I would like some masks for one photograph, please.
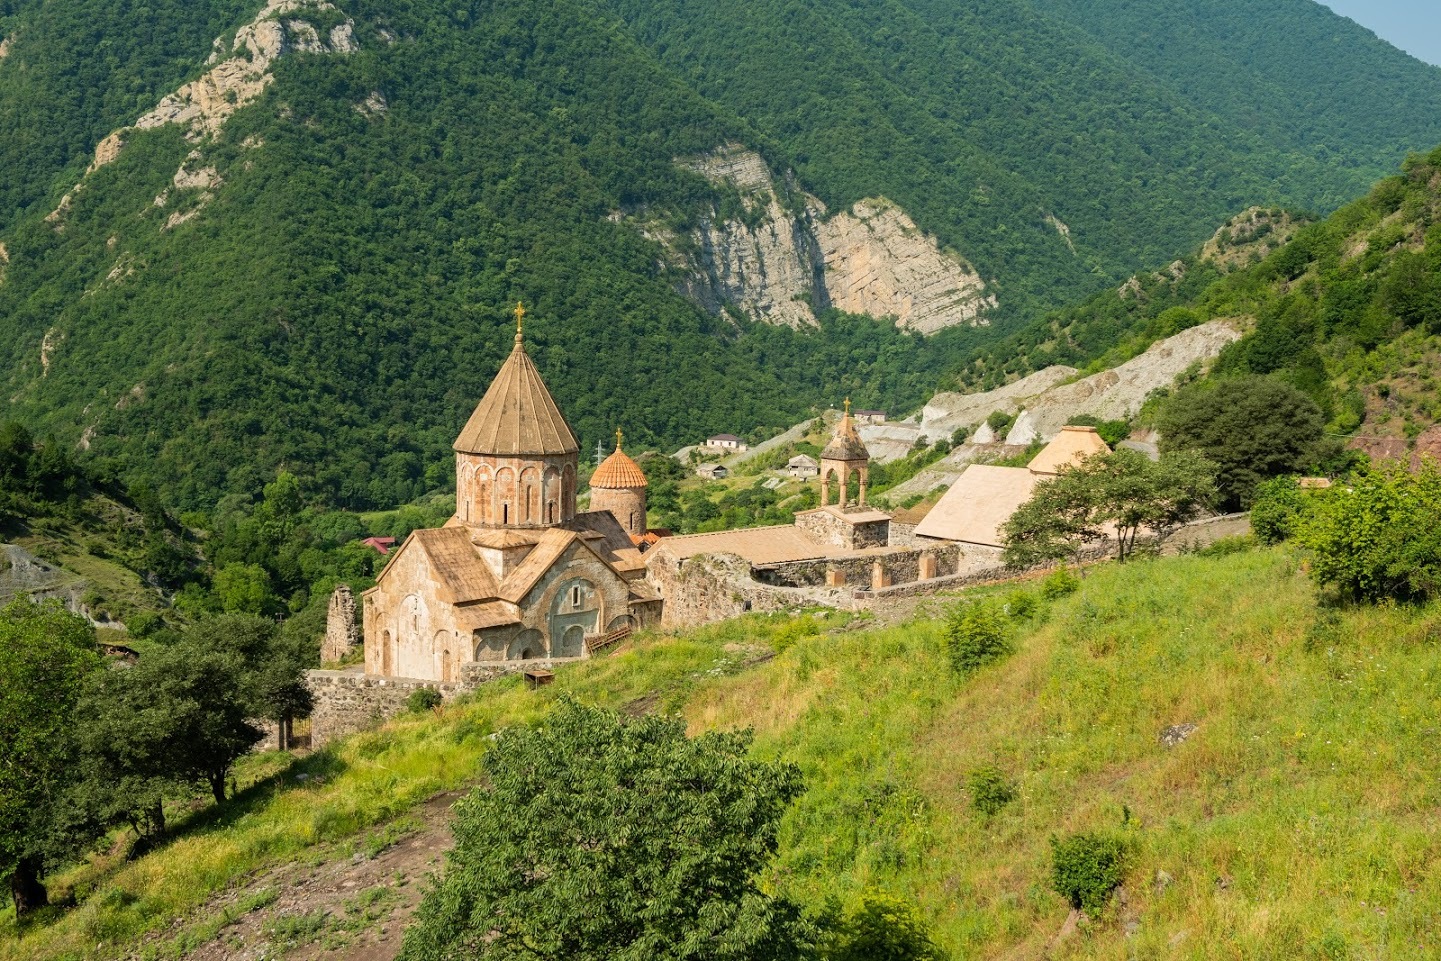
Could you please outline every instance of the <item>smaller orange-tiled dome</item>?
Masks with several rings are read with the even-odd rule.
[[[644,473],[637,463],[621,449],[620,442],[622,436],[618,431],[616,450],[602,462],[590,480],[590,488],[623,489],[645,488],[649,485]]]

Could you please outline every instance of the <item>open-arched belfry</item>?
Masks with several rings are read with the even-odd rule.
[[[514,348],[456,440],[456,513],[443,528],[414,531],[394,553],[363,601],[366,674],[451,682],[463,680],[467,664],[586,657],[592,640],[660,618],[660,599],[644,579],[645,566],[625,527],[610,510],[576,511],[579,443],[525,349],[522,326],[524,309],[518,305]]]
[[[850,401],[847,397],[844,413],[831,440],[822,452],[820,460],[821,492],[821,507],[831,506],[831,494],[833,486],[839,490],[836,505],[844,510],[849,507],[862,508],[866,507],[870,455],[861,438],[850,412]],[[852,475],[858,477],[858,501],[854,504],[849,503],[848,489]]]

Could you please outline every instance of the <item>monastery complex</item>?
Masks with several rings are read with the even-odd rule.
[[[848,406],[814,470],[822,490],[820,507],[797,514],[792,525],[660,538],[646,529],[647,478],[620,443],[590,478],[590,511],[577,510],[580,444],[528,354],[519,322],[513,349],[455,442],[456,512],[442,528],[414,531],[389,557],[374,586],[362,594],[364,670],[311,672],[319,742],[401,709],[410,690],[434,686],[447,696],[504,674],[525,670],[536,680],[558,663],[586,659],[646,625],[689,626],[757,610],[783,610],[818,604],[851,608],[892,592],[924,592],[999,568],[998,528],[1029,495],[1036,478],[1106,448],[1092,428],[1068,428],[1026,468],[975,468],[921,521],[875,509],[868,502],[870,456]],[[347,644],[344,625],[332,625],[337,656]],[[332,607],[349,611],[348,594]]]

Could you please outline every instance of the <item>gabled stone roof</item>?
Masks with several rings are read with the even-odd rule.
[[[1100,454],[1109,454],[1111,450],[1093,426],[1065,426],[1027,466],[1030,471],[1037,474],[1058,474],[1063,467],[1079,465],[1085,458]]]
[[[869,460],[870,455],[860,437],[850,413],[846,411],[833,437],[821,454],[823,460],[839,460],[844,461]]]
[[[1005,546],[1001,530],[1012,514],[1030,499],[1037,483],[1044,479],[1028,469],[972,464],[914,529],[916,536],[996,547]]]
[[[525,351],[521,337],[518,333],[514,348],[453,445],[458,452],[482,455],[517,456],[540,456],[579,453],[578,442],[543,381],[536,366]]]

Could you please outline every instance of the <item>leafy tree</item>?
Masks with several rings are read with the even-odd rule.
[[[923,921],[912,904],[883,892],[867,891],[859,903],[824,941],[818,953],[822,961],[944,961],[946,955],[933,941]]]
[[[1183,388],[1163,406],[1159,419],[1162,451],[1197,450],[1218,466],[1217,484],[1223,509],[1242,509],[1250,505],[1258,484],[1271,477],[1299,473],[1313,468],[1323,456],[1324,417],[1314,401],[1287,383],[1260,377],[1244,377]]]
[[[1257,487],[1251,507],[1251,528],[1256,537],[1264,544],[1276,544],[1289,539],[1296,534],[1299,523],[1306,508],[1306,495],[1294,477],[1278,477],[1263,482]]]
[[[167,774],[178,779],[206,784],[217,804],[225,802],[227,781],[234,762],[252,749],[263,733],[248,720],[252,715],[245,664],[240,656],[186,640],[172,647],[149,653],[142,659],[149,690],[136,695],[163,719],[165,749],[162,762]]]
[[[1114,447],[1129,436],[1131,428],[1130,423],[1125,419],[1111,420],[1103,420],[1092,415],[1079,415],[1068,419],[1067,425],[1095,427],[1099,435],[1109,446]]]
[[[269,576],[263,567],[257,564],[228,564],[218,570],[214,577],[214,590],[224,611],[228,613],[249,614],[263,614],[274,605],[275,599],[271,589]]]
[[[651,716],[633,720],[566,700],[536,728],[512,728],[500,734],[484,760],[485,785],[457,804],[456,845],[443,876],[425,898],[400,954],[404,961],[438,961],[461,958],[572,961],[667,961],[677,959],[783,959],[800,957],[802,931],[794,907],[761,891],[756,876],[775,852],[777,826],[787,804],[802,791],[797,768],[748,758],[749,735],[709,733],[688,740],[682,721]]]
[[[200,619],[187,631],[186,640],[197,647],[235,657],[239,660],[241,675],[236,694],[252,717],[264,718],[277,724],[281,734],[278,747],[285,748],[288,742],[288,732],[294,718],[308,716],[313,706],[312,696],[304,682],[304,671],[320,666],[314,631],[306,629],[309,617],[292,618],[283,629],[267,618],[236,614],[227,614]]]
[[[1306,509],[1298,524],[1298,541],[1311,550],[1311,574],[1320,585],[1336,590],[1345,599],[1356,601],[1423,601],[1441,595],[1441,502],[1441,469],[1428,457],[1416,473],[1400,465],[1363,470],[1347,482],[1307,498]]]
[[[90,838],[81,819],[75,817],[68,796],[75,782],[73,710],[89,675],[101,668],[93,630],[84,619],[74,616],[55,601],[36,604],[18,598],[0,610],[0,875],[8,878],[18,918],[48,904],[47,892],[40,879],[44,871]]]
[[[172,660],[162,654],[144,657],[130,669],[97,672],[75,710],[79,763],[83,780],[78,790],[87,808],[95,812],[105,823],[125,822],[131,826],[144,848],[164,836],[167,828],[164,806],[165,799],[185,794],[189,785],[182,761],[184,754],[176,740],[183,727],[182,715],[186,707],[174,698],[175,689],[167,682]]]
[[[1006,564],[1019,568],[1050,560],[1062,560],[1075,555],[1087,545],[1114,537],[1117,559],[1124,561],[1132,554],[1141,530],[1164,536],[1210,505],[1215,497],[1215,465],[1191,450],[1168,454],[1156,463],[1137,451],[1122,449],[1087,458],[1081,464],[1064,468],[1055,479],[1038,483],[1031,499],[1013,514],[1004,527]]]

